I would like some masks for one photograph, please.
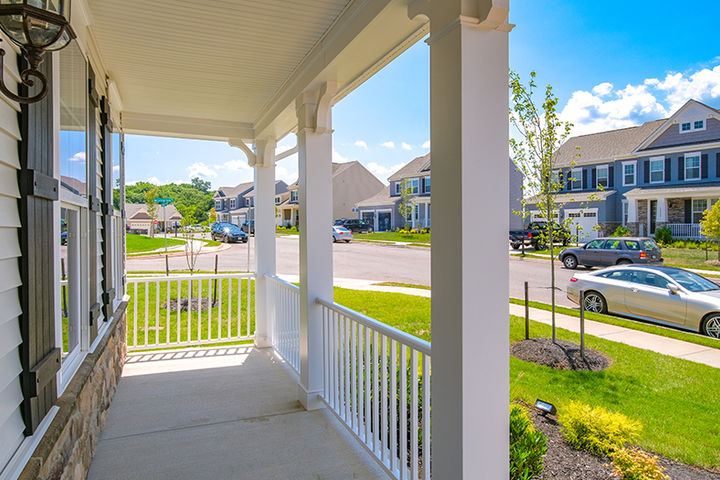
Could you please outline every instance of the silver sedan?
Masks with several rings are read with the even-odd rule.
[[[576,304],[580,304],[580,292],[585,292],[585,299],[584,303],[586,311],[601,313],[612,312],[640,319],[700,332],[711,337],[720,338],[720,286],[707,279],[689,271],[677,268],[657,266],[619,266],[589,273],[578,273],[571,278],[567,288],[567,297]]]

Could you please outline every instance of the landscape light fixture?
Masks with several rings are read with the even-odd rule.
[[[76,37],[70,25],[70,0],[0,0],[0,28],[12,42],[19,46],[29,66],[20,75],[22,84],[28,87],[34,87],[38,80],[40,91],[31,97],[25,97],[14,93],[5,85],[3,71],[5,50],[0,47],[0,91],[9,99],[25,104],[32,103],[42,100],[47,94],[47,79],[38,69],[46,51],[61,50]]]
[[[546,414],[555,415],[557,412],[556,408],[553,404],[537,399],[534,406],[541,411],[543,415],[548,415]]]

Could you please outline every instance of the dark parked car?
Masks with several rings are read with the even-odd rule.
[[[340,226],[344,227],[349,230],[353,233],[373,233],[373,227],[365,221],[358,219],[341,219],[334,222],[334,226]]]
[[[241,230],[247,234],[253,234],[254,236],[255,232],[254,220],[250,220],[249,222],[245,221],[240,228],[241,228]]]
[[[213,224],[211,228],[211,238],[214,240],[218,240],[227,243],[238,242],[247,243],[248,237],[246,233],[244,232],[236,225],[228,223],[219,222]]]
[[[543,243],[546,241],[543,234],[547,227],[547,222],[530,222],[527,229],[523,230],[514,230],[509,232],[509,239],[511,247],[516,250],[521,248],[523,243],[532,245],[537,250],[543,250],[547,246]],[[566,246],[570,238],[570,234],[565,228],[560,225],[554,224],[554,243],[561,243]]]
[[[663,260],[660,248],[651,238],[637,237],[613,237],[611,238],[599,238],[591,241],[581,247],[568,248],[561,251],[558,257],[567,269],[575,269],[579,264],[587,267],[629,264],[662,264]]]

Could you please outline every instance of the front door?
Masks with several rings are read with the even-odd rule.
[[[363,211],[362,214],[362,220],[369,225],[374,229],[376,228],[375,225],[375,212],[373,211]]]
[[[391,219],[391,212],[378,212],[378,231],[388,231],[392,230]]]
[[[654,234],[656,228],[657,208],[657,200],[651,200],[650,203],[650,219],[649,234],[652,235]]]

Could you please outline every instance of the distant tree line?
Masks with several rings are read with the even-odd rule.
[[[150,196],[155,197],[164,197],[173,198],[175,207],[184,218],[183,224],[203,224],[208,222],[208,212],[214,207],[213,196],[214,192],[211,188],[211,183],[196,177],[192,179],[190,184],[183,183],[177,184],[157,185],[147,182],[138,182],[133,185],[126,185],[125,191],[126,197],[126,203],[146,203],[146,199]],[[115,196],[116,209],[119,205],[119,195]]]

